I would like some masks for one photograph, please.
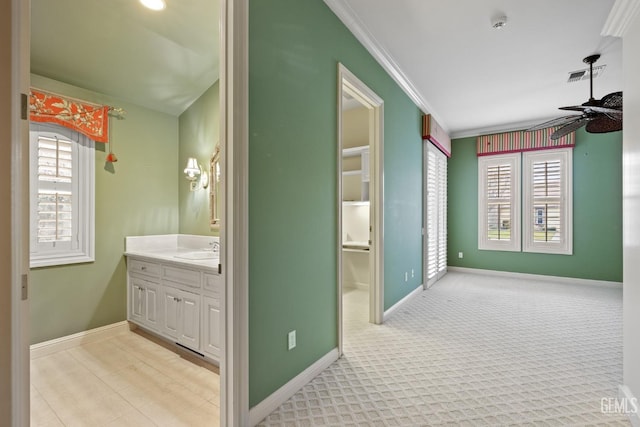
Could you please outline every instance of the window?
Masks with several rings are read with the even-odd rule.
[[[478,241],[479,249],[489,250],[520,251],[521,247],[520,232],[520,153],[481,157],[479,161],[479,216],[479,237]]]
[[[572,149],[559,149],[523,153],[523,191],[524,195],[523,212],[523,252],[536,252],[566,254],[572,254]]]
[[[30,131],[30,267],[37,267],[94,261],[94,142],[77,132],[52,124],[31,123]]]
[[[572,254],[572,149],[567,147],[558,149],[482,157],[479,160],[479,249],[564,254]],[[520,182],[520,166],[522,162],[522,192]],[[520,230],[522,223],[522,249]],[[522,204],[522,215],[519,213]]]

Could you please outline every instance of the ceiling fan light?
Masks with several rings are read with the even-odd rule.
[[[166,4],[164,0],[140,0],[140,3],[147,8],[156,11],[160,11],[165,9],[166,8]]]

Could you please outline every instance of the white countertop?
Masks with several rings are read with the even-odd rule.
[[[151,261],[159,261],[187,267],[195,267],[199,269],[205,269],[211,272],[217,273],[219,268],[219,251],[217,257],[202,259],[190,259],[181,257],[187,255],[209,255],[211,241],[219,244],[219,238],[212,236],[205,236],[183,235],[174,235],[132,236],[125,237],[125,251],[124,255],[130,257],[142,258]]]

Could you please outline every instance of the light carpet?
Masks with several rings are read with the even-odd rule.
[[[450,272],[443,279],[405,305],[382,326],[366,323],[367,292],[351,291],[345,294],[345,337],[344,356],[332,365],[261,422],[261,426],[482,426],[521,425],[551,426],[568,425],[630,425],[626,416],[601,413],[601,399],[618,397],[617,388],[622,380],[622,290],[617,288],[492,277]]]

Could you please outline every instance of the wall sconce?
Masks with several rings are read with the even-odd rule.
[[[198,163],[196,158],[190,157],[187,162],[187,165],[184,171],[186,177],[190,182],[190,190],[193,191],[200,189],[200,188],[205,189],[208,187],[209,179],[208,173],[202,169],[202,168]]]

